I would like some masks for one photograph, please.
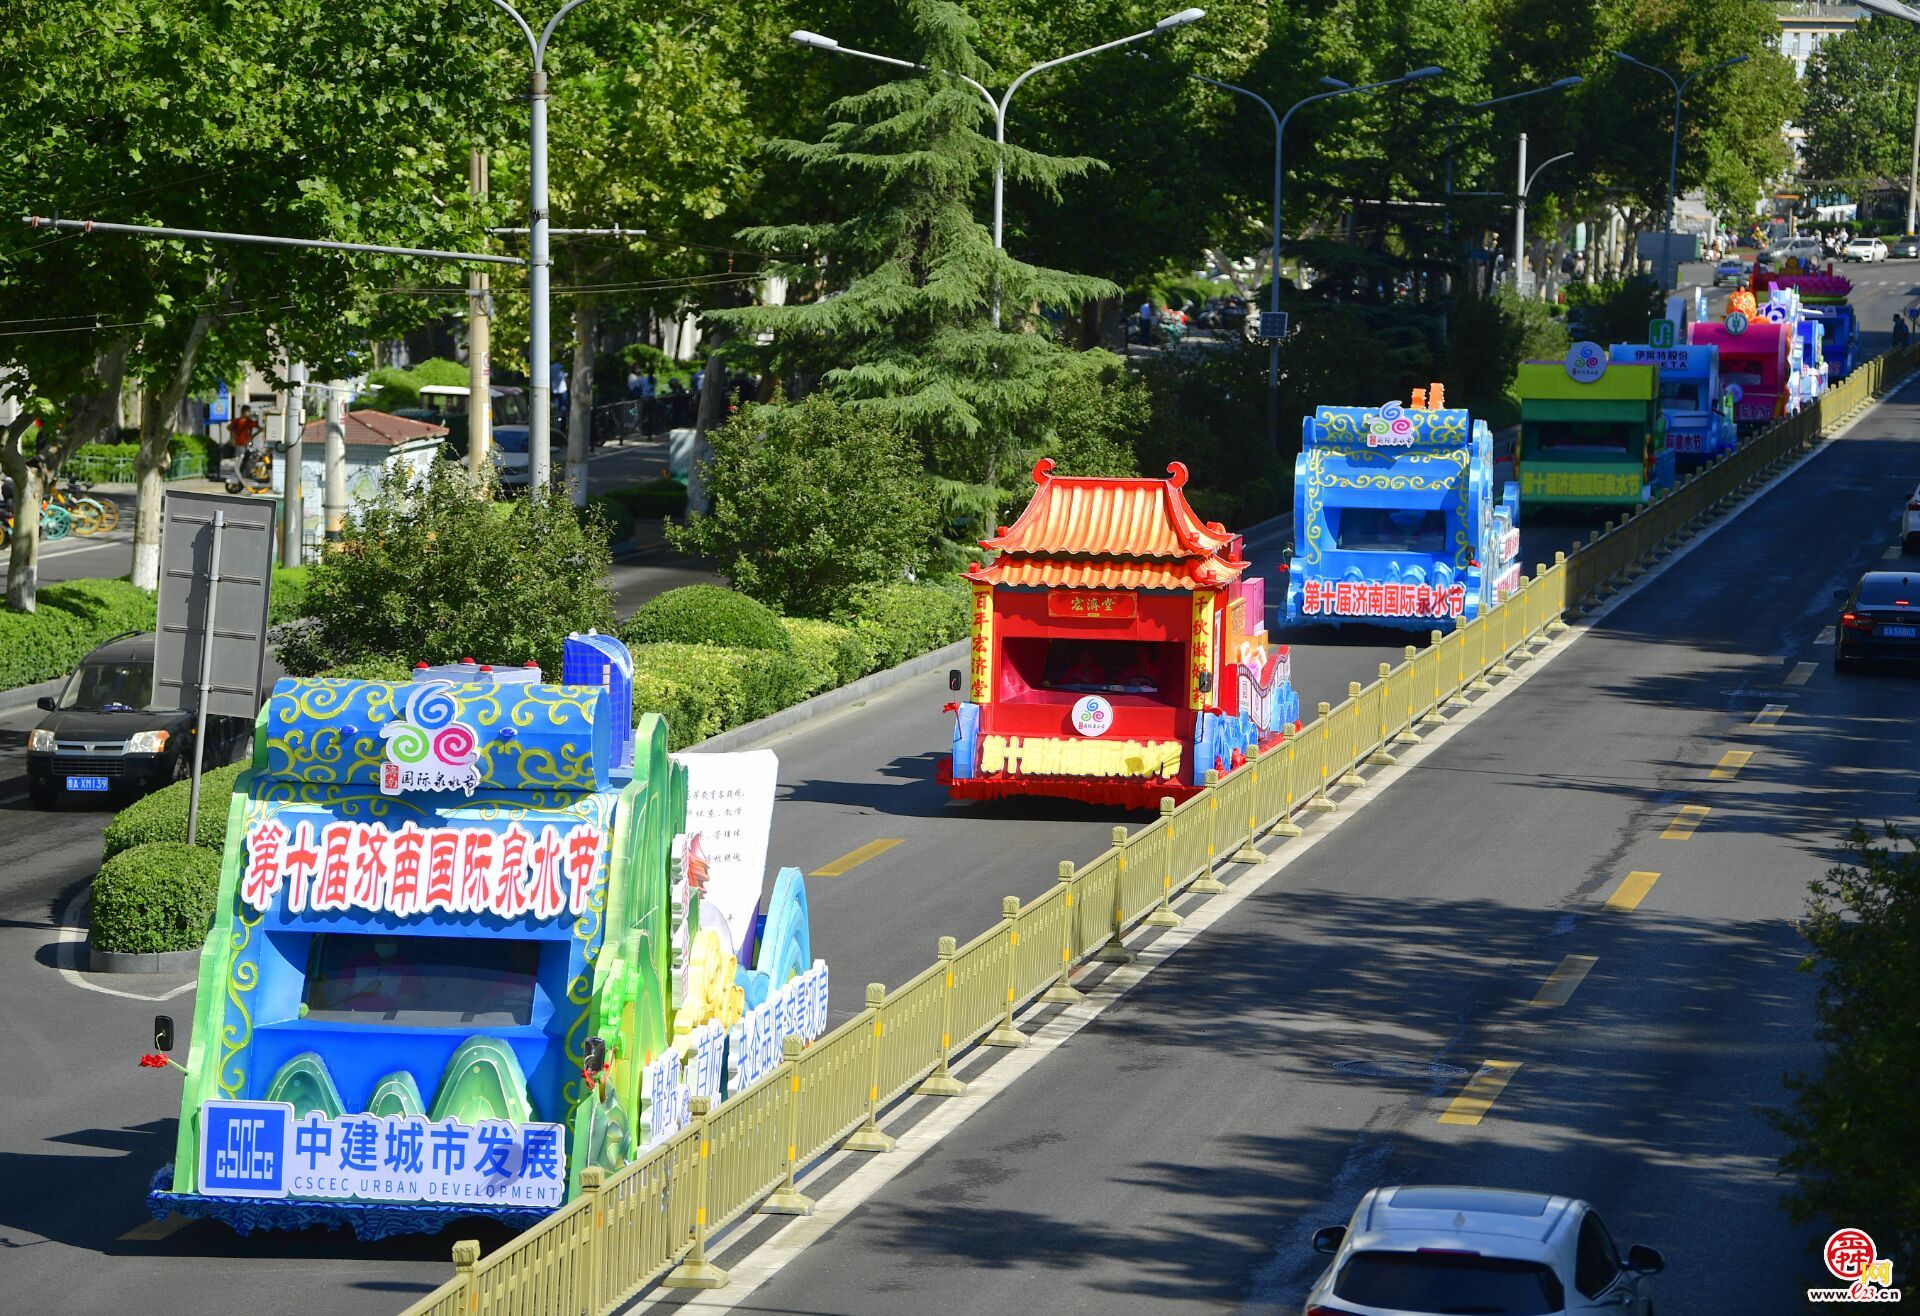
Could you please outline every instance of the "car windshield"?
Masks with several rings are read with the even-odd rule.
[[[1920,599],[1920,585],[1913,585],[1906,577],[1867,577],[1860,583],[1858,603],[1863,606],[1906,606],[1911,600]]]
[[[62,709],[108,710],[145,708],[151,699],[153,672],[151,661],[100,661],[83,662],[61,695],[58,707]]]
[[[1338,548],[1344,550],[1389,551],[1423,554],[1441,554],[1447,551],[1447,518],[1443,509],[1405,509],[1350,507],[1329,510]]]
[[[1471,1313],[1480,1316],[1550,1316],[1563,1310],[1565,1290],[1550,1267],[1540,1263],[1454,1253],[1361,1251],[1352,1254],[1342,1268],[1334,1288],[1334,1296],[1359,1305],[1434,1316]]]
[[[535,942],[501,938],[465,938],[316,933],[309,953],[304,996],[305,1018],[322,1021],[463,1028],[475,1025],[527,1025],[531,1018],[540,947]]]

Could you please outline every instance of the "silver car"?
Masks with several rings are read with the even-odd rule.
[[[1652,1248],[1635,1245],[1622,1257],[1598,1213],[1584,1201],[1542,1193],[1458,1186],[1399,1186],[1371,1189],[1361,1200],[1348,1225],[1319,1229],[1312,1245],[1332,1260],[1306,1300],[1305,1316],[1432,1316],[1461,1312],[1501,1313],[1505,1316],[1651,1316],[1649,1280],[1664,1269],[1664,1258]]]

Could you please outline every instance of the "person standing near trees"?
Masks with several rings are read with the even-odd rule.
[[[259,423],[253,418],[251,406],[242,406],[239,416],[230,423],[230,435],[236,457],[243,460],[250,451],[260,428]]]

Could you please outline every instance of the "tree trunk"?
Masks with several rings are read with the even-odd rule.
[[[571,373],[566,465],[566,480],[572,502],[578,508],[586,505],[593,402],[593,372],[597,327],[597,306],[590,297],[577,297],[573,307],[573,357]]]
[[[722,360],[716,351],[706,359],[696,414],[695,433],[688,473],[687,515],[703,514],[709,510],[709,499],[705,489],[703,468],[713,453],[706,435],[726,422],[726,373]]]
[[[98,387],[77,396],[68,408],[69,420],[57,433],[44,433],[32,460],[24,456],[24,438],[35,422],[33,415],[21,414],[0,437],[0,466],[15,485],[15,527],[10,546],[7,603],[11,609],[32,613],[37,607],[37,562],[40,543],[38,510],[45,493],[75,449],[88,440],[102,436],[115,425],[129,342],[118,336],[96,358],[90,372]]]
[[[136,457],[136,502],[134,524],[133,584],[150,592],[157,590],[160,554],[161,508],[173,420],[189,389],[198,353],[212,325],[211,316],[204,311],[197,314],[182,347],[171,378],[160,391],[149,390],[143,401],[140,448]]]

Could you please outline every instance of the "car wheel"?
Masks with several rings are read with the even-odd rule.
[[[1902,544],[1902,552],[1906,554],[1920,553],[1920,535],[1908,534],[1903,537]]]
[[[44,784],[29,782],[29,799],[33,808],[42,811],[51,811],[57,805],[57,797],[50,784]]]

